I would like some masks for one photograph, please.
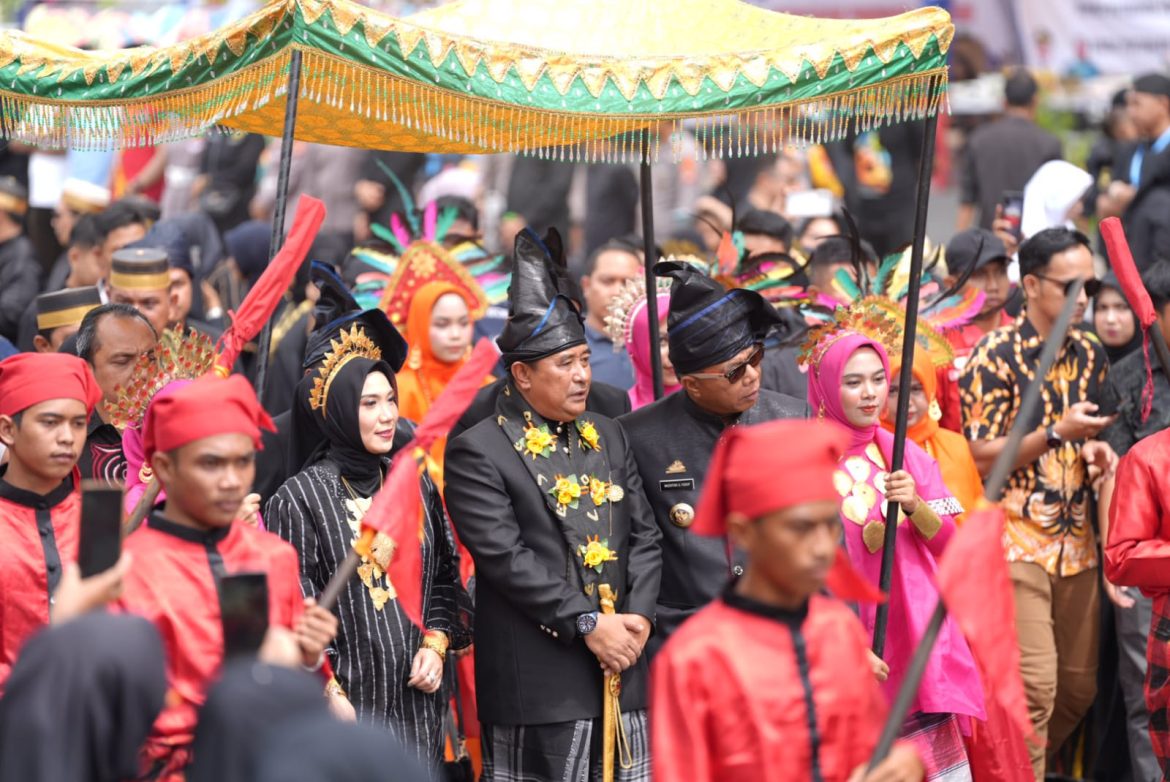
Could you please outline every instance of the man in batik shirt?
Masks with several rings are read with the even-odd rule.
[[[1111,474],[1117,457],[1107,443],[1094,439],[1113,419],[1096,415],[1096,402],[1109,367],[1104,349],[1094,336],[1073,324],[1048,377],[1041,384],[1041,406],[1024,439],[1002,501],[1007,519],[1004,536],[1014,586],[1022,672],[1032,720],[1049,745],[1031,747],[1035,778],[1043,781],[1047,752],[1057,750],[1083,716],[1095,696],[1098,641],[1098,558],[1095,538],[1089,517],[1090,466]],[[1084,280],[1072,323],[1080,324],[1089,298],[1098,291],[1088,239],[1079,233],[1058,227],[1039,232],[1020,246],[1019,260],[1026,307],[1014,324],[990,332],[977,346],[960,379],[965,429],[979,468],[986,475],[1004,447],[1025,390],[1034,377],[1040,355],[1074,280]]]

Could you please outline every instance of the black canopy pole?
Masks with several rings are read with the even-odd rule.
[[[284,225],[287,202],[292,153],[298,106],[301,74],[302,52],[294,48],[290,57],[290,61],[285,113],[278,172],[277,185],[270,246],[270,263],[284,243]],[[258,397],[263,403],[267,377],[273,323],[279,315],[279,307],[265,324],[258,339],[257,366],[255,376],[255,390]]]
[[[928,207],[937,123],[937,113],[926,118],[919,164],[914,229],[902,351],[902,363],[899,379],[900,391],[896,411],[895,432],[890,472],[898,472],[903,466],[913,368],[913,363]],[[879,584],[881,591],[889,594],[895,557],[895,546],[900,508],[896,502],[890,502],[887,507],[885,534]],[[889,606],[887,602],[878,606],[874,627],[873,650],[878,657],[883,656],[889,615]]]
[[[642,223],[643,230],[646,301],[648,323],[649,355],[652,369],[654,396],[656,400],[662,398],[664,392],[662,363],[660,348],[660,335],[656,280],[653,268],[658,259],[655,243],[653,216],[653,199],[651,173],[651,127],[645,130],[640,169],[640,180]]]
[[[1040,401],[1041,385],[1051,369],[1064,342],[1078,299],[1083,288],[1083,280],[1076,280],[1068,294],[1063,308],[1045,343],[1034,378],[1024,392],[1018,414],[985,485],[984,496],[991,502],[999,502],[1009,476],[1015,470],[1017,456],[1024,437],[1032,431],[1035,411]],[[887,757],[909,712],[947,613],[945,605],[940,598],[916,650],[895,699],[869,764],[869,772]]]

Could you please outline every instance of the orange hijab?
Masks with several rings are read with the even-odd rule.
[[[936,416],[941,414],[937,397],[937,376],[934,365],[927,351],[920,346],[916,346],[912,372],[915,379],[921,384],[931,409],[920,421],[908,428],[907,437],[923,448],[938,463],[945,485],[966,510],[972,510],[983,494],[982,481],[966,439],[962,435],[940,427]],[[891,383],[901,370],[901,352],[897,351],[890,355]],[[883,426],[891,433],[895,429],[893,417],[888,416],[888,410],[883,413]]]
[[[400,415],[414,422],[420,421],[454,376],[467,360],[466,356],[453,363],[442,362],[434,356],[430,342],[429,331],[433,308],[442,296],[454,293],[462,298],[470,310],[474,305],[466,293],[454,284],[446,282],[430,282],[419,288],[411,302],[406,325],[406,338],[411,347],[406,365],[397,375]]]

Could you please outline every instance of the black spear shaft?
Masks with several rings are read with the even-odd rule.
[[[1032,423],[1040,398],[1041,387],[1064,343],[1083,285],[1083,280],[1076,280],[1067,295],[1064,306],[1045,343],[1034,378],[1024,392],[1019,410],[1002,450],[985,485],[985,497],[991,502],[999,502],[1008,478],[1016,467],[1016,459],[1024,437],[1032,430]],[[945,605],[940,597],[922,638],[919,643],[900,687],[869,764],[869,772],[887,757],[907,716],[947,613]]]
[[[903,467],[913,365],[927,217],[937,123],[937,114],[926,118],[919,164],[914,229],[902,351],[902,363],[899,379],[899,394],[896,411],[894,441],[890,472],[897,472]],[[900,511],[897,503],[890,501],[888,505],[879,586],[884,593],[889,594],[894,564],[898,515]],[[888,602],[878,606],[874,627],[873,650],[878,657],[883,656],[888,624],[889,609]]]
[[[660,399],[663,395],[663,370],[659,344],[660,340],[660,333],[657,300],[657,289],[653,266],[658,261],[655,245],[653,213],[653,197],[651,173],[651,129],[647,129],[644,136],[643,155],[640,166],[640,187],[644,251],[646,302],[648,321],[649,354],[653,378],[654,399]]]
[[[271,237],[269,263],[274,258],[284,242],[284,228],[294,136],[297,116],[301,75],[302,54],[299,49],[292,49],[290,61],[285,113],[278,172],[277,187]],[[263,402],[267,378],[273,324],[280,312],[279,307],[265,324],[258,338],[257,366],[255,376],[255,390],[258,398]]]

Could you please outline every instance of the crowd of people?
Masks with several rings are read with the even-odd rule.
[[[967,139],[955,235],[928,248],[913,345],[904,354],[920,122],[895,125],[760,159],[687,160],[655,170],[657,257],[644,257],[629,166],[568,164],[538,157],[462,159],[295,144],[290,193],[320,197],[329,209],[304,267],[273,314],[267,365],[255,338],[216,371],[225,332],[270,261],[276,149],[259,136],[215,131],[205,139],[119,153],[4,150],[0,168],[0,781],[237,780],[807,780],[885,782],[1089,778],[1151,782],[1170,773],[1170,588],[1166,491],[1170,374],[1158,372],[1151,339],[1170,339],[1170,76],[1144,74],[1120,95],[1088,172],[1063,159],[1060,140],[1036,126],[1037,82],[1020,70],[1006,79],[1005,112]],[[1028,743],[1006,715],[959,621],[945,619],[892,751],[870,764],[882,728],[940,596],[936,575],[960,528],[990,502],[1003,510],[1003,548],[1013,591],[1018,674],[1036,739]],[[1089,217],[1120,217],[1157,317],[1147,334],[1090,231]],[[116,560],[93,570],[98,491],[121,490]],[[1002,497],[985,497],[984,484],[1015,430],[1023,434]],[[499,353],[491,373],[465,382],[479,338]],[[408,534],[391,535],[381,519],[394,507],[410,508]],[[1041,400],[1033,419],[1018,421],[1022,396],[1035,381]],[[888,534],[895,563],[886,595],[877,591]],[[663,148],[688,148],[685,130],[662,127]],[[1041,352],[1060,338],[1053,370],[1039,376]],[[880,654],[873,652],[880,602],[889,608]],[[432,430],[465,390],[456,424]],[[899,401],[909,409],[903,450],[896,421]],[[1074,292],[1072,327],[1053,333]],[[807,206],[832,193],[847,210]]]

